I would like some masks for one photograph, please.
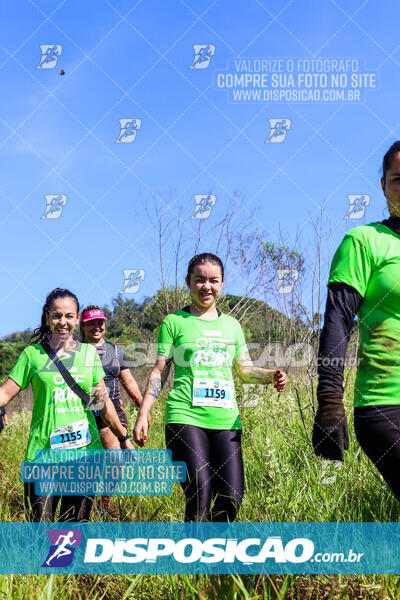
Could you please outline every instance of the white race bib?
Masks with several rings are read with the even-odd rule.
[[[193,385],[192,405],[196,406],[219,407],[231,409],[233,408],[233,382],[224,379],[210,378],[194,378]]]
[[[52,431],[50,435],[50,445],[52,450],[67,449],[72,449],[84,447],[90,444],[91,438],[88,420],[86,419],[81,420],[81,421],[61,426]]]

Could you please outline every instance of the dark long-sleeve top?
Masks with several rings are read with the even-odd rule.
[[[319,378],[317,392],[318,399],[330,396],[343,397],[343,377],[344,363],[350,334],[353,322],[363,300],[363,296],[352,286],[340,281],[328,283],[328,290],[323,329],[320,338],[318,357],[318,374]],[[400,236],[400,218],[389,217],[381,223]]]

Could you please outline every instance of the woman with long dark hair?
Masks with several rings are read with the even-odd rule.
[[[186,281],[191,293],[192,304],[165,317],[160,327],[157,345],[157,362],[151,373],[147,389],[134,429],[134,441],[142,447],[147,441],[147,418],[167,378],[172,361],[175,367],[174,385],[168,396],[165,415],[167,448],[171,450],[173,461],[186,461],[187,479],[182,485],[186,500],[185,521],[233,521],[241,504],[244,490],[244,477],[241,444],[242,427],[237,405],[232,374],[232,365],[243,383],[274,384],[278,391],[283,390],[287,378],[283,372],[254,367],[248,353],[240,323],[234,318],[220,312],[215,305],[224,281],[224,267],[219,257],[210,253],[203,253],[193,257],[189,263]]]
[[[313,433],[313,443],[316,454],[332,460],[342,460],[349,443],[343,399],[343,371],[348,340],[354,319],[357,314],[359,334],[358,365],[354,389],[354,423],[357,440],[362,448],[380,472],[396,496],[400,501],[400,479],[399,475],[400,459],[400,141],[395,141],[383,157],[381,184],[390,215],[388,219],[357,227],[348,232],[334,255],[330,271],[324,325],[320,338],[319,361],[318,406]]]
[[[93,412],[68,385],[54,362],[59,360],[82,390],[88,394],[93,390],[96,401],[102,402],[104,406],[99,413],[121,442],[122,448],[132,448],[126,428],[121,425],[113,405],[107,395],[104,380],[104,372],[95,348],[89,344],[81,343],[74,338],[74,330],[79,321],[79,305],[77,297],[67,289],[57,288],[48,294],[42,311],[41,324],[33,333],[32,344],[25,348],[18,358],[7,380],[0,388],[0,407],[5,405],[17,395],[20,390],[31,384],[34,399],[30,432],[25,460],[34,462],[37,452],[43,450],[98,449],[102,448]],[[43,496],[35,494],[34,483],[24,483],[24,499],[27,521],[53,521],[60,496]],[[84,496],[64,496],[61,500],[59,521],[80,521],[89,519],[92,499]]]

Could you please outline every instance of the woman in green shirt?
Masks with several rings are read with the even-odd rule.
[[[187,480],[182,484],[186,499],[185,521],[233,521],[242,501],[244,480],[241,446],[241,423],[236,400],[232,372],[232,363],[239,378],[245,383],[274,384],[278,391],[284,390],[286,375],[280,370],[275,371],[254,367],[249,356],[241,326],[236,319],[220,312],[215,306],[223,284],[224,268],[220,259],[211,253],[195,255],[189,263],[186,281],[192,296],[192,305],[168,315],[161,324],[157,345],[157,362],[151,373],[146,393],[135,424],[134,435],[135,442],[142,447],[146,443],[149,413],[165,382],[172,362],[175,367],[174,385],[168,396],[165,418],[166,428],[166,446],[171,450],[173,461],[185,461],[187,466]]]
[[[347,233],[334,255],[330,271],[324,325],[320,338],[318,369],[319,379],[317,391],[318,407],[313,432],[313,443],[316,454],[328,459],[342,460],[349,445],[347,425],[343,401],[343,374],[347,347],[355,316],[358,316],[359,345],[357,359],[357,373],[354,388],[354,427],[358,442],[400,501],[400,479],[399,475],[400,457],[400,141],[395,141],[383,157],[381,184],[390,215],[387,219],[354,228]]]
[[[82,389],[87,393],[93,390],[97,402],[103,400],[104,407],[100,412],[103,419],[120,440],[122,448],[132,448],[126,428],[121,425],[113,405],[108,397],[103,379],[104,373],[96,349],[91,345],[78,342],[73,336],[75,328],[79,321],[79,304],[75,295],[67,289],[57,288],[48,294],[42,313],[41,323],[32,336],[34,343],[24,349],[18,358],[7,380],[0,388],[0,407],[4,406],[17,395],[19,391],[31,384],[34,400],[29,438],[25,461],[34,461],[36,452],[45,449],[57,451],[82,448],[89,449],[102,449],[93,413],[72,390],[66,383],[53,361],[49,357],[43,346],[46,342]],[[56,496],[43,496],[35,494],[33,482],[24,483],[24,500],[27,519],[34,521],[52,521],[60,498]],[[68,520],[77,521],[88,519],[92,500],[82,496],[66,496],[62,498],[60,510],[60,521]]]

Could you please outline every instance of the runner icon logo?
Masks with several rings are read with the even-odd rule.
[[[293,269],[283,269],[281,270],[277,270],[278,278],[277,287],[274,293],[278,294],[287,294],[292,292],[295,284],[298,279],[299,275],[298,271]]]
[[[195,208],[194,212],[191,217],[191,219],[204,219],[208,218],[211,212],[212,207],[216,205],[216,196],[213,194],[194,194],[195,204]]]
[[[359,219],[363,217],[365,213],[366,209],[370,202],[370,196],[366,194],[349,194],[347,197],[349,201],[349,206],[348,211],[344,218],[347,219]]]
[[[135,141],[137,132],[141,128],[142,120],[137,118],[133,118],[128,119],[124,118],[125,119],[119,119],[120,128],[120,132],[118,138],[114,141],[117,143],[131,143]]]
[[[41,54],[41,58],[39,63],[36,68],[41,69],[53,69],[57,64],[58,59],[62,53],[62,45],[44,44],[40,44]]]
[[[50,548],[47,556],[44,562],[41,566],[54,568],[67,567],[72,563],[74,557],[75,549],[80,546],[82,538],[82,532],[77,529],[50,529],[46,532],[49,538],[50,544]]]
[[[67,196],[63,194],[45,194],[46,206],[45,213],[41,216],[41,219],[57,219],[61,216],[63,209],[67,202]]]
[[[209,66],[211,59],[215,53],[215,45],[209,44],[193,44],[194,56],[193,61],[189,68],[192,69],[205,69]]]
[[[142,282],[145,278],[145,271],[141,269],[123,269],[124,279],[124,283],[120,293],[126,293],[124,294],[132,293],[136,293],[138,292]]]
[[[270,130],[268,138],[265,141],[265,143],[281,143],[285,141],[287,133],[291,128],[291,119],[283,119],[270,118],[269,121]]]

